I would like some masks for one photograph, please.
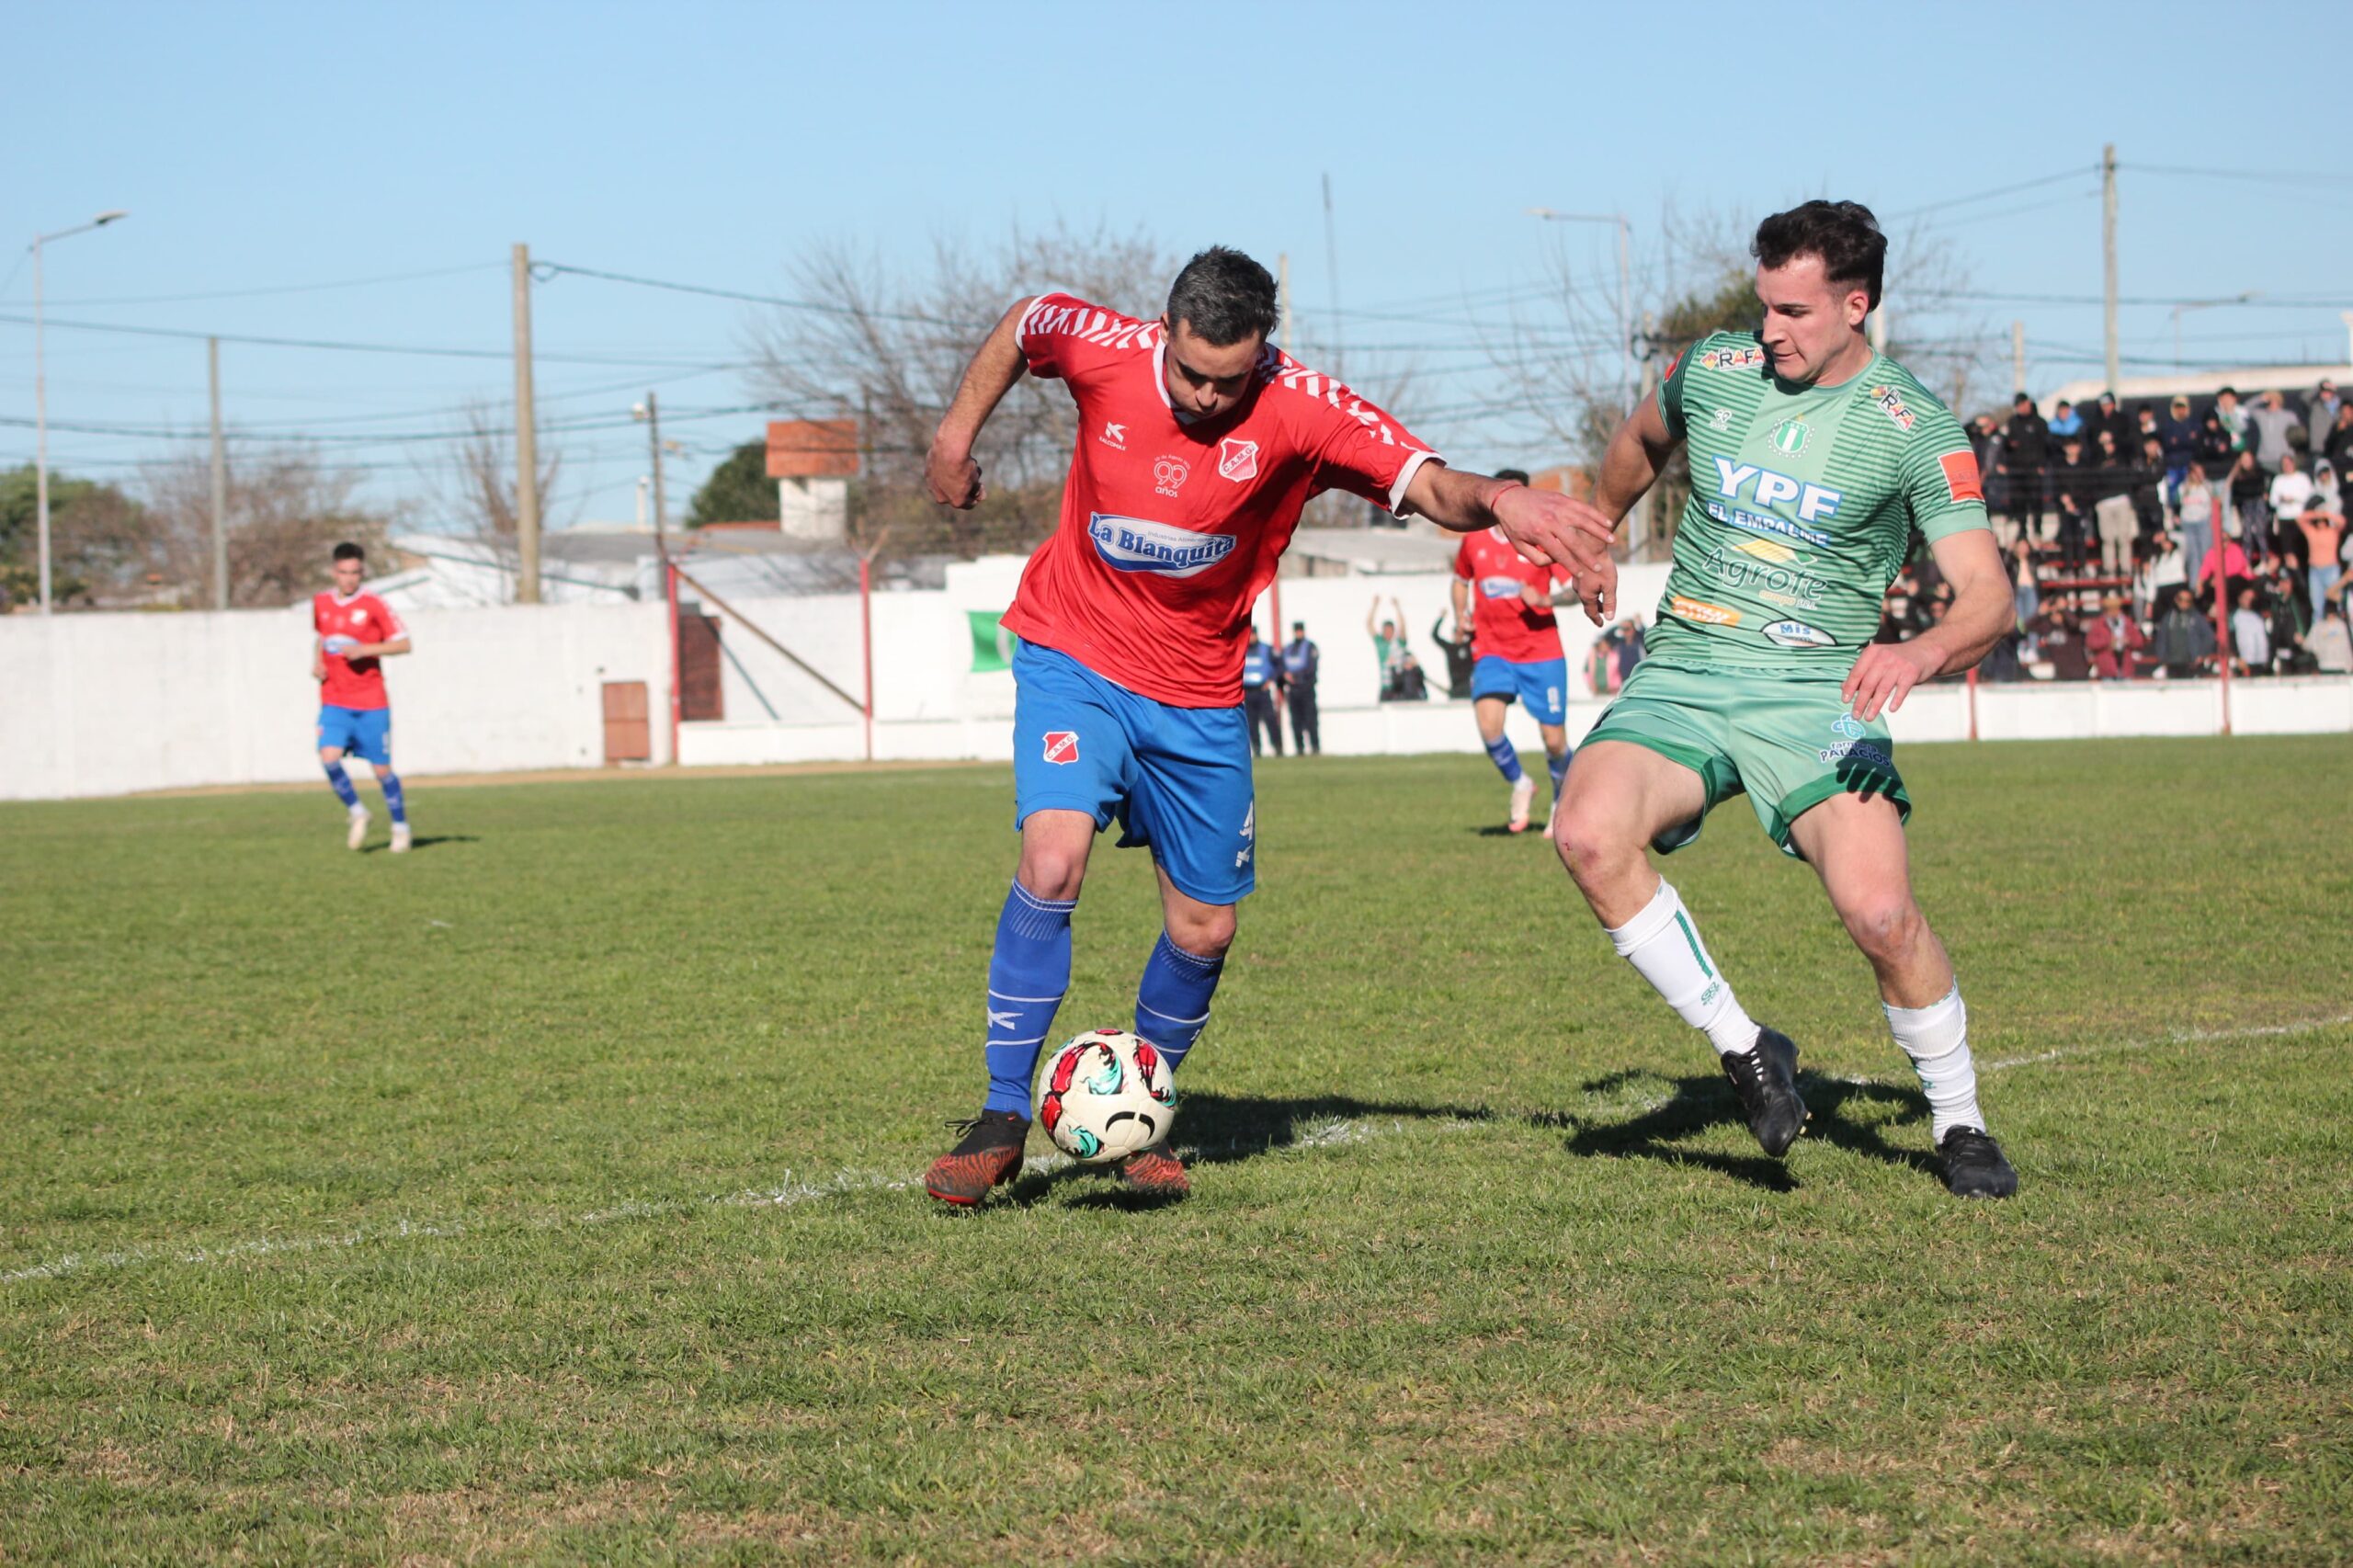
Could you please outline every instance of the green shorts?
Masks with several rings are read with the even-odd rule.
[[[1618,740],[1644,747],[1699,773],[1707,796],[1700,816],[1665,831],[1653,841],[1654,849],[1669,853],[1697,839],[1706,811],[1745,791],[1764,829],[1787,855],[1800,857],[1790,837],[1791,824],[1810,808],[1839,793],[1886,796],[1907,822],[1912,805],[1893,764],[1885,716],[1866,723],[1852,715],[1842,695],[1843,678],[1675,666],[1652,659],[1641,663],[1582,744]]]

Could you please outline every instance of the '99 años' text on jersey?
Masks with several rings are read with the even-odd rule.
[[[1775,377],[1768,351],[1752,334],[1717,333],[1694,344],[1670,368],[1657,396],[1667,430],[1687,443],[1692,487],[1675,538],[1672,571],[1647,648],[1652,657],[1680,665],[1843,675],[1879,628],[1885,592],[1904,562],[1914,527],[1931,543],[1988,523],[1973,452],[1959,422],[1906,369],[1877,354],[1859,375],[1831,387],[1801,386]]]
[[[1032,300],[1020,322],[1019,343],[1032,374],[1063,379],[1079,411],[1079,431],[1056,530],[1032,555],[1003,625],[1028,642],[1059,650],[1116,684],[1172,707],[1221,708],[1238,705],[1245,625],[1311,496],[1336,486],[1397,511],[1413,472],[1434,455],[1380,408],[1267,346],[1239,406],[1210,421],[1179,421],[1166,392],[1164,329],[1061,293]]]

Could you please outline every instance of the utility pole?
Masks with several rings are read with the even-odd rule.
[[[1331,331],[1332,374],[1335,378],[1346,381],[1340,324],[1341,298],[1337,274],[1337,255],[1334,207],[1330,176],[1327,171],[1323,176],[1323,197],[1327,255],[1327,275],[1331,294],[1331,311],[1334,320]]]
[[[222,611],[230,607],[226,540],[226,483],[220,375],[219,338],[208,337],[208,368],[210,396],[210,492],[214,608]]]
[[[517,243],[512,248],[516,391],[516,435],[517,471],[517,518],[518,560],[517,602],[534,605],[540,601],[540,502],[538,486],[530,314],[530,267],[528,244]]]
[[[2120,385],[2120,358],[2118,312],[2119,289],[2117,243],[2118,192],[2116,180],[2117,164],[2114,143],[2104,145],[2102,166],[2103,183],[2102,229],[2103,238],[2105,366],[2107,389],[2114,392]]]
[[[1291,312],[1289,277],[1288,253],[1280,253],[1279,256],[1278,278],[1279,309],[1279,347],[1287,356],[1291,351]],[[2348,321],[2353,321],[2353,314],[2348,314]]]
[[[648,423],[650,441],[653,518],[657,545],[657,552],[664,560],[667,559],[665,510],[663,469],[663,448],[659,432],[658,400],[654,392],[649,389],[639,414]]]
[[[1636,499],[1627,517],[1627,559],[1631,562],[1643,559],[1652,541],[1652,493],[1654,485]],[[1656,381],[1654,350],[1656,330],[1656,315],[1645,311],[1643,321],[1640,387],[1635,404],[1638,408],[1654,392]],[[1594,477],[1597,489],[1598,472]]]
[[[2014,396],[2027,391],[2025,329],[2022,320],[2014,319],[2011,327]]]

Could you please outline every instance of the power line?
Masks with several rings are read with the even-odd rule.
[[[248,298],[322,291],[453,276],[499,268],[503,264],[491,262],[317,283],[267,286],[246,289],[163,295],[56,300],[50,304],[70,306],[161,303]],[[26,304],[26,301],[0,301],[2,304]]]
[[[989,324],[953,321],[919,313],[846,306],[620,273],[543,261],[533,264],[533,274],[544,280],[564,274],[635,286],[845,317],[876,319],[984,332]]]
[[[513,358],[510,348],[489,349],[290,338],[112,324],[64,321],[45,317],[47,328],[201,341],[216,337],[222,342],[261,347],[506,361]],[[628,357],[541,354],[536,358],[550,362],[673,369],[686,368],[678,360]],[[32,326],[33,317],[0,312],[0,324]]]
[[[1888,221],[1898,221],[1920,216],[1931,212],[2037,188],[2064,180],[2098,173],[2096,166],[2078,165],[2042,176],[1882,215]]]
[[[2353,184],[2353,176],[2339,172],[2327,173],[2268,170],[2245,170],[2191,166],[2120,163],[2119,169],[2156,175],[2228,179],[2253,183],[2285,184]]]

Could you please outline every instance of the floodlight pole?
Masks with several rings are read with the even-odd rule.
[[[538,485],[533,357],[530,313],[530,263],[528,244],[518,243],[512,246],[514,367],[516,384],[517,522],[517,602],[529,604],[540,603],[540,500]]]
[[[52,608],[51,534],[46,456],[46,430],[43,247],[48,243],[100,228],[129,215],[119,210],[101,213],[87,223],[46,234],[36,233],[30,244],[33,270],[33,310],[35,329],[36,471],[39,601],[40,614],[50,615]]]

